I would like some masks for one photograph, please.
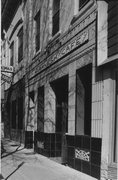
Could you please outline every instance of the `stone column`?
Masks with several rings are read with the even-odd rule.
[[[55,116],[56,112],[56,99],[55,94],[52,88],[48,82],[47,83],[45,86],[44,93],[45,91],[44,96],[44,106],[45,104],[44,111],[44,132],[47,133],[53,133],[55,132],[55,128],[56,122],[55,124],[56,114]]]
[[[68,102],[68,134],[71,135],[75,135],[75,103],[76,87],[76,62],[74,62],[70,64],[69,67],[69,87]]]

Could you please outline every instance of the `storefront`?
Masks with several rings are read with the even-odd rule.
[[[24,102],[25,90],[24,79],[21,79],[19,82],[14,85],[11,85],[9,89],[5,92],[5,116],[4,114],[5,120],[5,137],[10,137],[10,139],[23,143],[24,141],[24,108]]]
[[[58,37],[52,42],[48,44],[46,51],[36,56],[27,71],[26,80],[26,93],[25,102],[30,102],[27,106],[26,127],[26,132],[25,136],[26,140],[26,147],[33,147],[33,139],[34,141],[34,147],[35,151],[48,157],[53,157],[61,161],[62,164],[67,164],[74,168],[97,178],[101,177],[100,176],[101,150],[101,118],[98,122],[99,128],[96,133],[94,127],[97,124],[93,114],[95,114],[93,109],[94,103],[97,107],[103,101],[99,99],[95,101],[94,96],[97,96],[95,91],[98,87],[102,90],[100,75],[99,72],[96,76],[96,55],[95,46],[96,24],[96,11],[94,7],[91,12],[81,19],[76,21],[69,32],[67,32],[62,36],[58,38]],[[98,76],[100,80],[96,78]]]

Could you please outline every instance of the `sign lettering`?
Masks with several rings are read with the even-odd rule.
[[[1,67],[1,71],[4,72],[8,72],[13,73],[13,66],[6,66],[2,65]]]
[[[86,31],[81,35],[77,36],[77,38],[73,40],[68,44],[57,52],[56,54],[52,56],[44,63],[41,65],[41,63],[39,67],[38,65],[35,70],[35,73],[40,72],[38,71],[42,70],[48,66],[55,62],[59,59],[61,58],[76,48],[82,45],[86,42],[87,42],[89,38],[88,31]]]
[[[82,30],[96,19],[96,11],[93,12],[89,15],[82,21],[78,24],[77,22],[77,24],[74,28],[70,29],[72,30],[66,34],[61,40],[61,45],[62,45],[67,42],[70,38],[74,37],[76,34]]]

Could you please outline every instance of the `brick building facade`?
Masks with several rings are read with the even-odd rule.
[[[97,179],[116,179],[117,151],[118,108],[117,104],[118,98],[118,72],[118,64],[117,60],[118,56],[118,36],[117,29],[118,3],[114,1],[102,1],[88,0],[84,1],[78,0],[49,0],[39,1],[27,0],[21,1],[19,0],[19,4],[11,1],[3,1],[2,8],[2,38],[3,44],[6,43],[5,48],[3,48],[3,55],[2,64],[14,66],[14,72],[12,75],[12,83],[9,85],[5,83],[5,99],[6,103],[5,110],[4,122],[8,128],[6,133],[12,139],[23,142],[27,148],[34,148],[34,151],[49,157],[59,160],[63,164],[67,164],[71,167],[76,169]]]

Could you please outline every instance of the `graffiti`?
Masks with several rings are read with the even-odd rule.
[[[90,161],[90,152],[87,152],[83,150],[77,149],[75,149],[75,158],[80,159],[86,161]]]

